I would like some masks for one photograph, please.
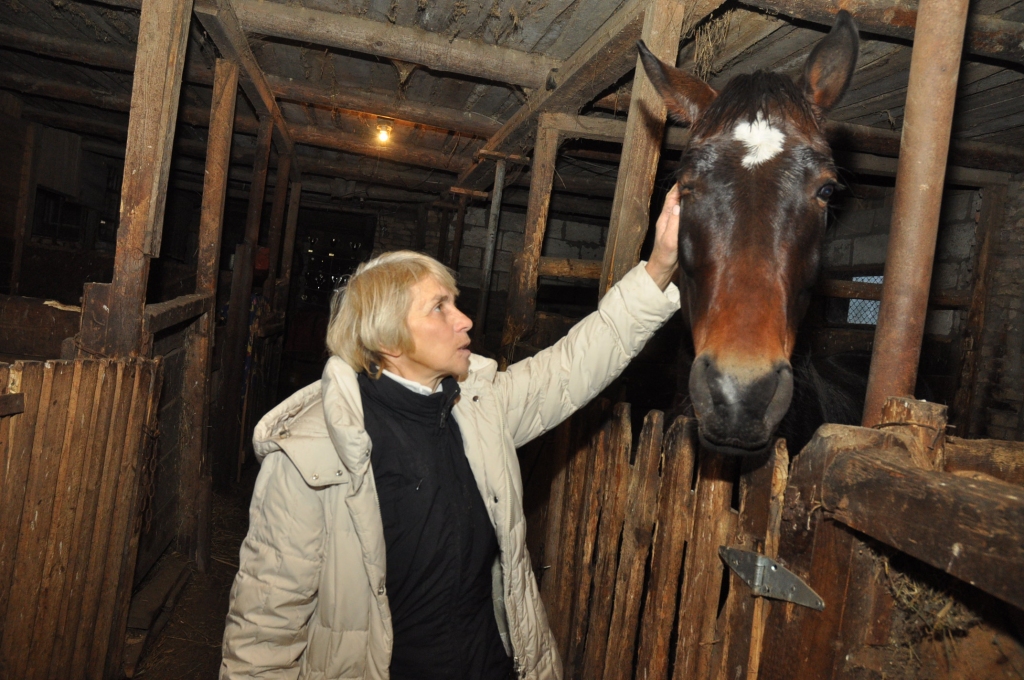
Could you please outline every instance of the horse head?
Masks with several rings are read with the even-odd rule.
[[[659,61],[641,42],[640,53],[645,70],[674,118],[690,125],[691,135],[676,178],[681,193],[679,242],[680,286],[696,352],[689,379],[690,397],[700,424],[700,437],[707,447],[732,454],[754,454],[766,449],[794,394],[791,359],[797,328],[805,312],[818,272],[829,200],[837,186],[836,172],[824,131],[824,115],[840,100],[852,77],[858,52],[858,31],[849,13],[841,11],[831,32],[811,52],[799,81],[768,71],[736,76],[719,93],[701,80]]]

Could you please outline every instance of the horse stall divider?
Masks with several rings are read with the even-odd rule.
[[[0,392],[25,394],[25,411],[0,419],[0,455],[4,493],[0,494],[0,676],[14,678],[112,678],[118,675],[137,547],[140,511],[140,475],[149,468],[161,375],[160,360],[130,359],[27,362],[0,366]]]
[[[755,678],[769,602],[753,596],[737,577],[725,575],[717,548],[723,544],[775,555],[789,460],[784,443],[779,441],[772,453],[740,461],[697,450],[696,421],[679,417],[666,432],[661,411],[649,412],[634,448],[629,404],[593,403],[532,447],[523,460],[550,461],[547,511],[532,513],[530,531],[544,536],[543,545],[531,538],[550,624],[563,659],[566,678],[643,679],[647,680]],[[731,508],[734,484],[739,484],[739,509]],[[730,578],[727,598],[720,603],[724,578]],[[543,484],[543,472],[531,475],[531,484]]]

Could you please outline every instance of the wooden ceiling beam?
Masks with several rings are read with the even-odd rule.
[[[458,173],[468,167],[470,161],[467,157],[397,142],[383,145],[336,128],[290,125],[290,142],[388,160],[395,162]],[[88,87],[0,71],[0,88],[8,88],[27,94],[56,99],[110,110],[126,112],[130,110],[130,96],[101,92]],[[179,109],[180,122],[205,128],[209,123],[209,110],[200,107],[184,106]],[[236,113],[234,132],[252,135],[258,131],[259,119]]]
[[[461,38],[450,39],[445,35],[416,28],[398,26],[355,16],[291,5],[245,0],[233,0],[234,11],[246,32],[343,49],[421,65],[431,70],[452,73],[539,89],[544,87],[549,73],[560,66],[560,62],[544,56]]]
[[[540,113],[559,112],[576,113],[600,93],[637,66],[636,41],[640,38],[644,14],[650,0],[631,0],[599,28],[553,75],[554,89],[536,92],[488,141],[482,150],[495,153],[527,155],[533,144]],[[478,160],[460,177],[458,185],[470,189],[485,189],[493,180],[490,160]],[[722,0],[695,0],[682,34],[722,4]]]
[[[775,14],[779,14],[828,26],[834,24],[835,16],[840,9],[846,9],[852,14],[861,31],[909,40],[913,40],[917,17],[917,8],[891,0],[742,0],[742,4]],[[971,54],[1012,62],[1018,64],[1024,64],[1024,23],[1003,20],[995,15],[969,14],[967,22],[964,44],[966,51]]]
[[[419,102],[397,99],[389,92],[343,86],[335,91],[287,78],[264,74],[274,97],[280,99],[367,114],[388,116],[400,122],[427,125],[464,134],[488,138],[500,129],[501,122],[481,114]],[[58,37],[10,26],[0,25],[0,46],[52,58],[61,59],[96,67],[132,73],[136,56],[133,49],[99,44],[95,42]],[[185,80],[191,83],[211,86],[213,81],[212,69],[194,63],[186,67]]]
[[[279,153],[289,155],[293,153],[293,142],[286,122],[263,72],[250,48],[248,41],[229,0],[201,0],[194,5],[194,13],[213,40],[223,57],[239,64],[240,70],[247,77],[240,81],[241,87],[260,117],[269,116],[274,124],[274,141]]]

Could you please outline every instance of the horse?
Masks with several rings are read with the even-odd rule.
[[[689,369],[688,389],[702,444],[714,452],[756,456],[769,447],[790,406],[794,390],[793,352],[798,326],[806,311],[819,270],[829,202],[839,183],[824,129],[825,114],[837,104],[850,84],[857,58],[860,37],[850,14],[840,10],[831,32],[812,49],[798,81],[778,73],[761,71],[736,76],[718,92],[702,80],[658,60],[641,41],[638,48],[644,69],[673,119],[690,126],[690,138],[675,178],[680,191],[679,256],[683,313],[691,332],[695,357]]]

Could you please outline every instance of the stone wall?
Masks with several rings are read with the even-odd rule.
[[[838,208],[836,218],[826,234],[825,253],[825,267],[842,271],[854,271],[862,267],[866,272],[874,269],[880,274],[885,261],[892,213],[892,190],[888,190],[881,197],[849,199]],[[975,236],[980,208],[981,194],[975,190],[950,190],[945,193],[940,216],[940,223],[932,281],[932,290],[966,290],[970,288],[974,258]],[[957,310],[932,310],[928,315],[926,334],[949,336],[961,332],[966,319],[966,312]]]
[[[1008,440],[1022,440],[1024,433],[1024,413],[1024,320],[1021,315],[1024,302],[1024,176],[1019,175],[1009,184],[1004,222],[991,246],[984,330],[982,334],[978,378],[974,391],[974,412],[971,435]]]

